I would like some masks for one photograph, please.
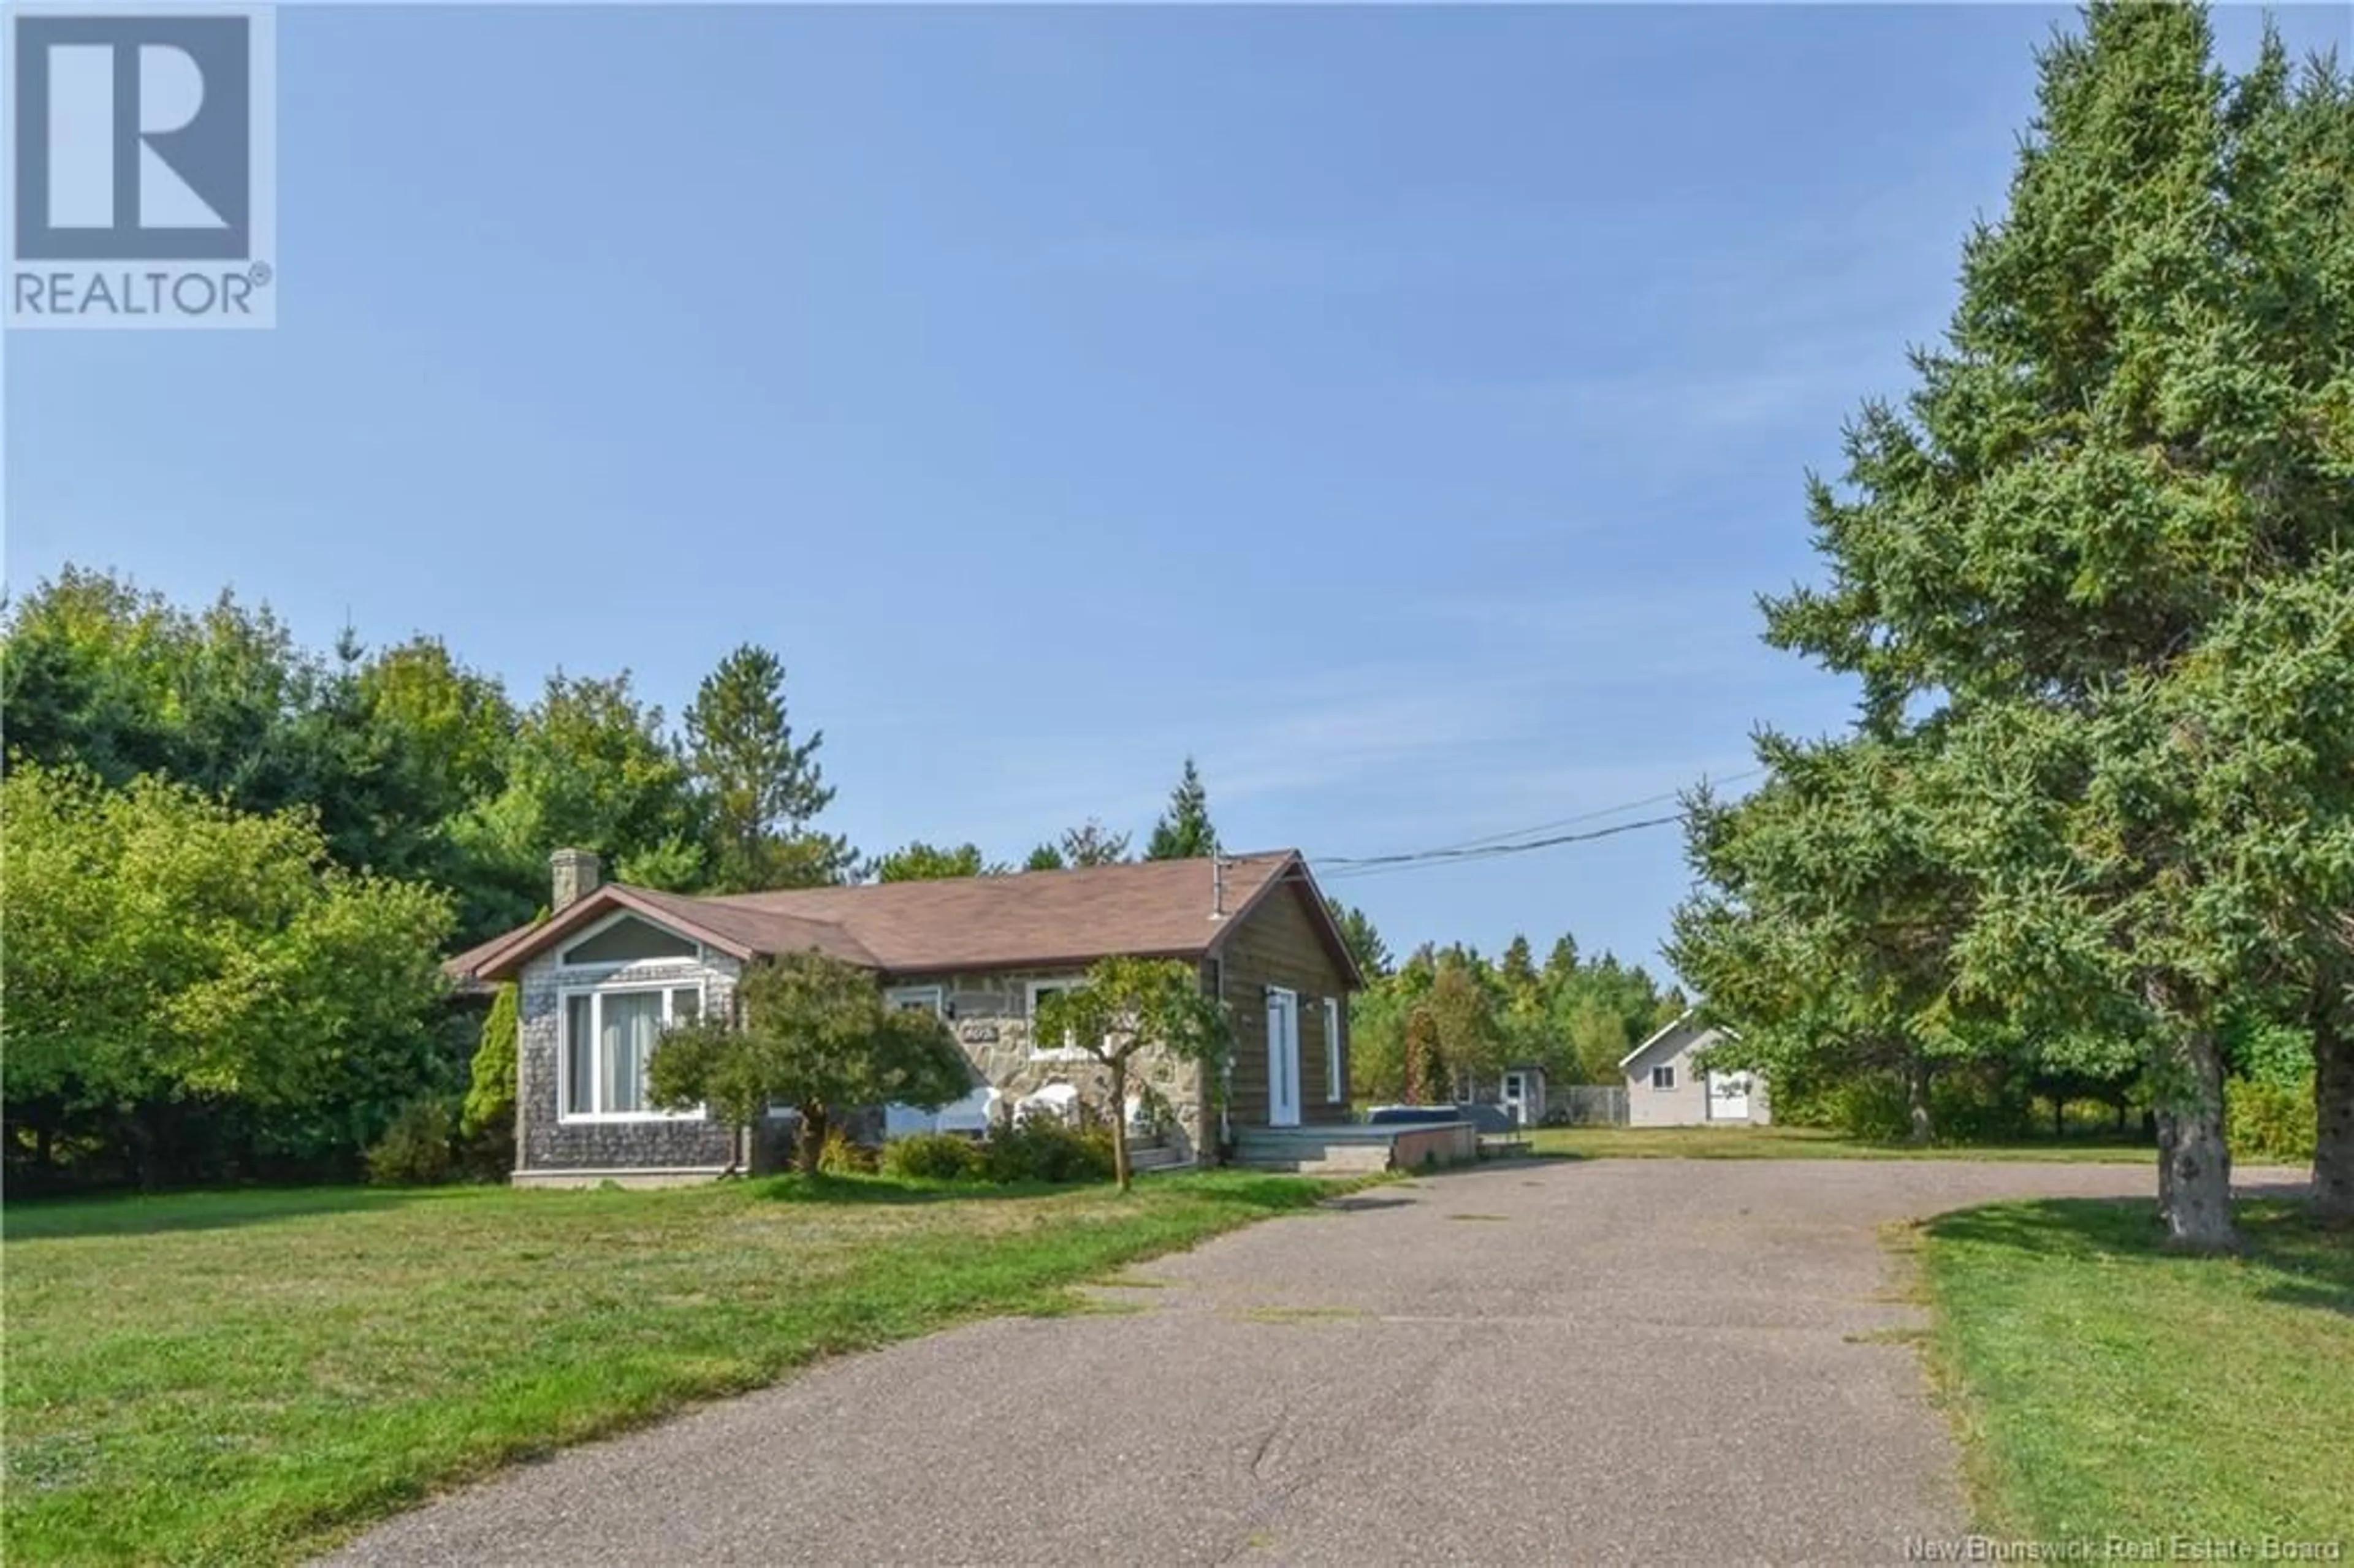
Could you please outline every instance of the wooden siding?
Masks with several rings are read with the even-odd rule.
[[[1763,1075],[1752,1073],[1747,1115],[1730,1123],[1713,1117],[1708,1075],[1698,1068],[1691,1057],[1721,1040],[1716,1029],[1701,1030],[1681,1022],[1630,1060],[1625,1067],[1628,1125],[1638,1127],[1771,1124],[1770,1097]],[[1651,1087],[1651,1070],[1658,1066],[1673,1066],[1676,1080],[1670,1089]]]
[[[1322,939],[1306,902],[1313,894],[1295,881],[1274,890],[1223,937],[1213,956],[1212,970],[1223,972],[1223,998],[1230,1010],[1234,1029],[1233,1071],[1228,1112],[1235,1128],[1267,1126],[1268,1090],[1266,989],[1272,986],[1292,990],[1299,997],[1302,1125],[1348,1120],[1347,977]],[[1330,1097],[1323,999],[1341,998],[1341,1065],[1340,1098]]]

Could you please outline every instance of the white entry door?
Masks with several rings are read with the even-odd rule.
[[[1751,1081],[1748,1073],[1710,1075],[1709,1081],[1709,1116],[1712,1120],[1748,1120]]]
[[[1515,1126],[1526,1126],[1530,1119],[1528,1102],[1528,1077],[1524,1072],[1515,1071],[1504,1074],[1501,1082],[1500,1098],[1502,1107]]]
[[[1297,1127],[1300,1121],[1300,1064],[1298,999],[1294,991],[1270,987],[1267,994],[1268,1059],[1268,1125],[1272,1127]]]

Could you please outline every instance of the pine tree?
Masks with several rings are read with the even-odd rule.
[[[716,884],[724,891],[745,891],[768,887],[820,885],[843,880],[854,858],[844,840],[813,832],[808,825],[833,800],[834,790],[825,786],[815,757],[823,740],[820,731],[797,743],[786,711],[784,666],[773,652],[748,643],[735,650],[704,680],[684,715],[687,758],[707,808]]]
[[[1556,990],[1573,980],[1578,973],[1580,959],[1577,945],[1574,936],[1565,933],[1557,939],[1549,951],[1543,971],[1544,982],[1549,990]]]
[[[1361,908],[1345,905],[1328,895],[1325,902],[1343,941],[1368,984],[1390,973],[1391,960],[1389,951],[1370,917]]]
[[[1500,977],[1509,995],[1516,998],[1536,991],[1540,980],[1534,964],[1532,948],[1525,935],[1515,933],[1498,965]]]
[[[1172,792],[1170,807],[1150,836],[1145,854],[1148,861],[1205,857],[1218,853],[1216,833],[1208,815],[1205,790],[1193,758],[1186,757],[1180,781]]]

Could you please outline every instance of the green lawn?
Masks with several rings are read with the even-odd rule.
[[[294,1191],[17,1206],[5,1212],[5,1508],[0,1542],[10,1563],[291,1561],[444,1486],[514,1459],[652,1417],[687,1401],[763,1385],[814,1356],[906,1337],[980,1315],[1068,1308],[1073,1283],[1330,1193],[1332,1185],[1292,1177],[1225,1172],[1153,1178],[1124,1200],[1110,1189],[1003,1194],[925,1191],[876,1179],[805,1182],[796,1177],[658,1192]]]
[[[1546,1128],[1530,1134],[1536,1153],[1585,1159],[1942,1159],[2155,1164],[2154,1150],[2147,1145],[2083,1136],[1999,1145],[1933,1145],[1925,1147],[1861,1140],[1812,1128],[1727,1126],[1643,1128],[1604,1127]]]
[[[1935,1317],[1932,1351],[1963,1428],[1980,1527],[1993,1536],[2027,1540],[2232,1541],[2337,1541],[2354,1550],[2354,1452],[2347,1446],[2347,1411],[2354,1394],[2354,1244],[2317,1228],[2298,1207],[2280,1202],[2243,1203],[2240,1214],[2251,1247],[2242,1258],[2198,1259],[2163,1254],[2149,1203],[2060,1201],[2000,1204],[1951,1213],[1927,1224],[1921,1256]]]

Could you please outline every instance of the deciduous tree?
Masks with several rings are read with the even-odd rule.
[[[873,880],[882,883],[959,878],[1004,874],[1008,867],[985,862],[980,847],[970,842],[950,849],[917,841],[877,857],[868,869]]]
[[[888,1008],[872,972],[815,951],[785,954],[748,966],[737,985],[736,1020],[712,1019],[664,1032],[648,1062],[649,1092],[657,1104],[675,1108],[701,1104],[736,1130],[740,1147],[770,1105],[791,1105],[801,1118],[795,1150],[799,1170],[814,1174],[832,1118],[851,1108],[896,1103],[934,1110],[969,1093],[972,1070],[944,1022],[928,1012]]]
[[[1129,860],[1130,834],[1111,832],[1097,818],[1089,817],[1085,822],[1064,832],[1055,847],[1059,863],[1053,869],[1093,867],[1120,863]]]
[[[684,761],[664,730],[663,709],[638,698],[627,672],[611,678],[574,677],[559,672],[549,678],[539,700],[522,715],[507,755],[504,785],[498,795],[478,805],[451,826],[483,880],[475,895],[497,909],[492,929],[520,924],[546,902],[546,856],[559,846],[598,850],[616,879],[660,888],[688,890],[705,883],[707,864],[701,816]]]
[[[34,1129],[71,1125],[119,1144],[138,1177],[150,1184],[177,1177],[168,1135],[196,1105],[237,1113],[265,1142],[298,1154],[353,1153],[438,1073],[432,1012],[442,991],[437,952],[451,926],[446,898],[422,886],[348,872],[334,864],[308,812],[251,815],[154,777],[110,791],[90,773],[19,761],[0,789],[8,833],[8,894],[5,910],[9,1044],[0,1072],[10,1122]]]
[[[1097,961],[1079,985],[1042,996],[1034,1025],[1035,1040],[1065,1043],[1104,1068],[1108,1077],[1116,1180],[1124,1192],[1130,1182],[1127,1120],[1128,1089],[1137,1057],[1154,1050],[1183,1062],[1205,1064],[1215,1075],[1230,1048],[1231,1032],[1224,1008],[1204,991],[1197,969],[1181,961],[1116,957]]]

